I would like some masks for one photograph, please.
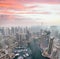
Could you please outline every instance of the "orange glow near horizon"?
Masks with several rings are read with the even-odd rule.
[[[0,3],[0,8],[4,8],[15,9],[24,9],[24,6],[20,4],[19,5],[15,5],[6,3]]]

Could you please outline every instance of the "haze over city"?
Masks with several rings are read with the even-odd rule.
[[[0,59],[60,59],[60,0],[0,0]]]

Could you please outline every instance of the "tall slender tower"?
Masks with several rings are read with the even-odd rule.
[[[51,54],[53,43],[54,37],[51,37],[49,41],[48,50],[48,54]]]

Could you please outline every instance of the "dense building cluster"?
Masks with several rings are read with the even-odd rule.
[[[39,47],[44,50],[44,49],[48,47],[49,43],[49,40],[51,36],[53,36],[59,39],[60,39],[60,35],[59,37],[60,34],[59,27],[55,26],[45,27],[47,26],[34,26],[30,27],[0,27],[0,50],[3,50],[8,51],[6,52],[11,54],[14,48],[18,46],[20,46],[27,47],[28,45],[28,43],[32,42],[33,44],[33,41],[37,43],[34,43]],[[34,46],[33,45],[33,47],[34,47]]]

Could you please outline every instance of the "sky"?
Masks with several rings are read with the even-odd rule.
[[[0,26],[26,26],[39,25],[60,25],[60,0],[0,0]]]

